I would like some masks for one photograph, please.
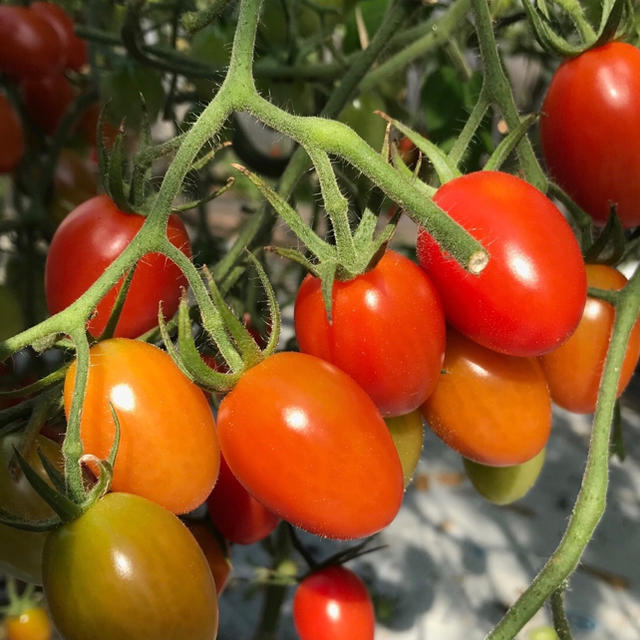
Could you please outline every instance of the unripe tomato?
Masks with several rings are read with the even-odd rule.
[[[116,429],[108,403],[113,405],[119,419],[121,431],[120,443],[113,471],[112,490],[140,495],[176,513],[186,513],[201,505],[210,493],[217,478],[219,466],[219,452],[213,415],[203,392],[183,375],[167,353],[149,344],[132,340],[118,338],[99,342],[91,348],[89,375],[84,400],[81,424],[81,434],[84,451],[103,459],[108,457]],[[67,371],[64,388],[65,413],[69,415],[76,374],[75,361]]]
[[[422,449],[424,432],[421,412],[417,410],[407,414],[400,416],[385,418],[385,422],[389,430],[397,450],[402,466],[404,483],[405,487],[408,485],[419,461]]]
[[[542,369],[537,359],[508,356],[488,349],[451,330],[447,335],[447,347],[441,378],[434,392],[422,407],[423,414],[430,427],[444,442],[467,458],[490,466],[510,466],[522,463],[536,456],[546,444],[551,428],[551,401]]]
[[[485,465],[463,458],[464,468],[475,489],[485,498],[491,502],[500,505],[509,504],[521,498],[532,488],[540,474],[545,458],[546,449],[542,449],[537,455],[527,461],[517,465],[502,467],[496,467]]]
[[[615,317],[615,309],[604,300],[588,297],[580,323],[571,337],[557,349],[544,355],[540,359],[549,387],[553,402],[570,411],[578,413],[591,413],[595,411],[598,392]],[[605,265],[586,265],[588,286],[609,290],[618,290],[623,288],[627,281],[624,275],[613,268]],[[630,380],[640,356],[640,321],[637,321],[630,335],[618,383],[617,396],[621,395]]]
[[[329,363],[307,354],[284,352],[272,355],[246,372],[235,387],[221,402],[218,414],[218,432],[222,452],[231,470],[245,488],[269,509],[288,521],[307,530],[327,537],[347,539],[370,535],[388,525],[399,510],[403,493],[402,469],[394,444],[382,417],[369,397],[352,378]]]
[[[434,389],[440,374],[445,344],[445,323],[439,296],[426,274],[415,263],[393,251],[387,251],[373,269],[348,281],[336,281],[333,286],[332,321],[328,321],[323,302],[320,279],[311,275],[306,276],[297,294],[294,314],[296,335],[300,350],[331,362],[351,376],[371,397],[383,416],[403,415],[417,409]]]
[[[293,604],[293,617],[296,630],[302,640],[374,640],[375,621],[373,605],[365,585],[357,575],[343,566],[328,566],[313,573],[302,581],[295,592]]]
[[[419,230],[417,248],[419,261],[432,280],[441,297],[447,320],[454,328],[484,346],[506,354],[521,356],[536,356],[556,348],[571,335],[580,320],[586,297],[586,277],[581,251],[570,227],[554,204],[543,194],[523,180],[501,172],[481,171],[450,180],[437,191],[434,201],[483,245],[490,255],[489,263],[479,275],[471,275],[446,253],[425,230]]]
[[[640,183],[637,179],[640,171],[640,49],[622,42],[610,42],[567,60],[560,66],[554,75],[543,103],[540,124],[542,150],[551,175],[597,223],[604,224],[609,216],[611,204],[616,204],[618,215],[624,227],[633,227],[640,224]]]
[[[19,164],[24,154],[24,137],[22,125],[19,117],[12,105],[4,94],[0,93],[0,140],[3,142],[0,145],[0,173],[8,173],[13,171]]]
[[[55,625],[66,640],[139,640],[143,638],[169,640],[214,640],[217,634],[218,616],[216,589],[207,561],[197,543],[186,527],[176,516],[154,503],[137,496],[120,493],[110,493],[93,505],[79,518],[52,532],[47,540],[43,562],[44,590]]]
[[[8,615],[4,623],[4,627],[6,633],[5,640],[49,640],[52,636],[52,627],[47,613],[42,607],[36,606],[32,606],[17,615]]]
[[[45,267],[45,292],[49,311],[53,314],[63,310],[83,294],[126,247],[143,225],[145,218],[140,215],[126,213],[118,209],[112,200],[103,194],[83,203],[66,217],[53,236]],[[177,266],[161,254],[153,253],[145,256],[138,262],[115,332],[116,337],[136,337],[157,325],[158,305],[162,303],[165,316],[170,317],[177,311],[182,286],[187,286],[187,280]],[[104,330],[123,281],[121,279],[98,304],[96,312],[87,325],[92,335],[97,336]],[[187,256],[191,258],[191,249],[187,233],[180,219],[174,215],[169,218],[168,239]]]

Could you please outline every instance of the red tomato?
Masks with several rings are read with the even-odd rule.
[[[63,49],[65,53],[66,67],[75,70],[81,69],[87,62],[87,45],[85,41],[75,35],[73,22],[70,16],[59,6],[55,4],[47,2],[35,2],[30,5],[30,9],[42,17],[54,28],[60,39],[63,45]]]
[[[104,194],[84,202],[66,217],[53,236],[45,267],[45,292],[49,310],[53,315],[67,307],[86,291],[131,241],[144,223],[144,216],[124,213]],[[181,288],[187,286],[187,280],[177,266],[163,255],[154,253],[144,256],[138,263],[115,333],[119,337],[136,337],[157,325],[158,304],[162,302],[165,315],[170,318],[178,308]],[[95,314],[88,324],[88,330],[96,337],[104,330],[122,282],[121,280],[99,303]],[[183,224],[177,216],[170,216],[167,236],[186,256],[191,257],[189,239]]]
[[[62,42],[57,32],[44,18],[28,8],[15,6],[0,5],[0,70],[12,76],[18,77],[46,75],[60,71],[64,66],[66,57]]]
[[[417,249],[420,263],[432,279],[442,299],[447,320],[456,329],[482,345],[500,352],[518,356],[535,356],[552,350],[568,338],[578,324],[586,300],[586,276],[579,246],[568,224],[554,204],[539,191],[519,178],[501,172],[478,172],[454,179],[440,188],[433,200],[473,236],[483,244],[490,254],[489,265],[477,276],[471,275],[439,247],[427,231],[419,230]]]
[[[308,354],[285,352],[272,355],[245,373],[236,386],[221,402],[218,415],[218,433],[223,454],[232,471],[245,488],[269,509],[295,525],[327,537],[347,539],[370,535],[386,526],[395,516],[401,504],[403,489],[402,468],[391,437],[382,417],[369,397],[352,378],[332,365]]]
[[[89,159],[81,157],[78,153],[70,149],[61,149],[55,169],[53,192],[50,204],[49,211],[51,217],[57,225],[74,209],[82,203],[98,194],[97,176],[95,170],[89,163]]]
[[[38,77],[26,77],[21,84],[21,88],[27,112],[36,125],[47,134],[53,134],[57,129],[64,114],[74,98],[74,90],[65,76],[61,73]]]
[[[223,457],[221,456],[219,477],[213,490],[207,501],[209,517],[223,536],[232,543],[245,544],[251,544],[263,539],[272,532],[280,520],[278,516],[270,511],[262,504],[247,492],[234,476]]]
[[[434,389],[440,373],[445,343],[445,323],[439,296],[425,273],[410,260],[393,251],[388,251],[373,269],[349,281],[336,281],[333,288],[332,323],[328,321],[323,304],[320,279],[310,275],[305,278],[297,295],[295,307],[295,330],[300,350],[331,362],[351,376],[371,397],[383,416],[402,415],[417,409]]]
[[[232,570],[232,564],[228,552],[228,546],[220,543],[222,542],[218,539],[219,534],[215,530],[211,523],[199,521],[186,521],[185,524],[198,543],[204,554],[207,561],[216,585],[216,589],[218,596],[223,591],[226,585],[230,574]]]
[[[510,466],[519,464],[531,459],[545,446],[549,436],[551,424],[551,401],[542,369],[536,358],[521,358],[498,353],[483,347],[451,330],[447,336],[447,349],[445,354],[444,371],[434,392],[422,408],[425,419],[431,428],[444,442],[467,458],[485,465],[498,466]]]
[[[640,171],[640,50],[626,43],[612,42],[588,51],[563,63],[554,75],[543,103],[540,124],[542,150],[551,175],[595,221],[602,224],[608,219],[611,203],[617,204],[617,212],[624,227],[634,227],[640,223],[640,183],[637,179]]]
[[[52,636],[52,626],[46,611],[42,607],[36,606],[31,606],[19,614],[7,616],[4,625],[6,636],[6,640],[49,640]]]
[[[343,566],[330,566],[319,570],[305,578],[296,589],[293,604],[293,617],[296,630],[302,640],[374,640],[375,621],[373,605],[365,585],[357,575]]]
[[[24,138],[22,126],[20,119],[9,100],[5,95],[0,93],[0,140],[3,142],[0,145],[0,173],[6,173],[11,172],[17,167],[21,160],[24,153]]]
[[[591,413],[595,411],[597,397],[615,316],[614,308],[608,303],[602,300],[588,297],[583,316],[574,334],[559,348],[541,357],[541,363],[548,382],[553,401],[561,407],[577,413]],[[589,286],[610,290],[618,290],[623,288],[627,281],[624,275],[613,268],[605,265],[587,265],[587,278]],[[640,356],[640,320],[633,327],[629,340],[618,384],[617,396],[620,396],[628,384]]]
[[[219,455],[214,418],[204,393],[183,375],[167,353],[149,344],[132,340],[117,338],[100,342],[91,348],[89,377],[84,400],[81,425],[81,434],[84,450],[102,459],[107,458],[113,442],[115,428],[108,402],[114,406],[120,422],[121,437],[113,475],[112,490],[140,495],[176,513],[185,513],[201,505],[210,493],[218,475]],[[74,361],[66,375],[64,389],[64,406],[68,417],[75,380],[76,364]]]

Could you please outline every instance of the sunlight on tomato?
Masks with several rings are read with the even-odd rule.
[[[4,626],[6,634],[5,640],[49,640],[52,636],[52,627],[47,613],[42,607],[36,606],[32,606],[16,616],[9,615],[4,622]]]
[[[374,640],[375,621],[373,605],[366,587],[357,575],[343,566],[329,566],[315,572],[302,580],[295,593],[293,604],[293,617],[296,630],[302,640]]]
[[[463,458],[464,468],[475,489],[485,498],[491,502],[500,505],[505,505],[513,502],[521,498],[532,488],[540,474],[545,458],[546,449],[542,449],[533,459],[517,465],[502,467],[494,467],[482,464]]]
[[[589,297],[585,306],[582,318],[576,330],[568,341],[555,350],[542,356],[540,360],[548,382],[553,402],[570,411],[578,413],[591,413],[595,411],[598,392],[615,317],[615,309],[603,300]],[[613,268],[605,265],[586,265],[588,286],[608,290],[618,290],[623,288],[627,281],[624,275]],[[630,380],[640,356],[640,319],[634,326],[630,335],[618,383],[617,396],[621,395]]]
[[[400,416],[385,418],[385,422],[389,430],[395,445],[401,462],[405,487],[408,485],[416,468],[419,461],[422,449],[424,433],[422,417],[419,409],[408,414]]]
[[[115,427],[109,407],[111,401],[120,421],[121,437],[113,475],[112,490],[137,494],[155,502],[176,513],[185,513],[201,505],[210,493],[217,478],[219,466],[219,455],[214,418],[204,393],[183,375],[167,353],[149,344],[132,340],[117,338],[100,342],[91,348],[89,375],[83,407],[81,434],[84,451],[103,459],[109,455],[115,433]],[[65,413],[69,415],[76,372],[75,361],[66,374],[64,389]]]
[[[537,359],[508,356],[486,348],[451,330],[447,335],[447,347],[442,375],[434,392],[422,407],[423,414],[431,429],[448,445],[466,457],[480,463],[495,466],[511,466],[527,461],[537,455],[546,444],[551,429],[551,402],[544,374]]]
[[[272,355],[245,373],[236,386],[221,402],[218,414],[218,431],[222,452],[231,470],[245,488],[269,509],[297,526],[326,537],[348,539],[371,535],[391,522],[399,510],[403,494],[402,468],[391,437],[382,417],[369,397],[352,378],[329,363],[303,353],[283,352]]]
[[[214,640],[217,634],[218,616],[216,589],[208,564],[199,546],[184,524],[169,511],[144,498],[124,493],[109,493],[93,505],[79,518],[55,530],[47,539],[43,562],[44,589],[54,624],[66,640],[140,640],[144,638],[161,638],[165,640]]]

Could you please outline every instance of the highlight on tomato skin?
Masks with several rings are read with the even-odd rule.
[[[204,392],[181,372],[167,353],[150,344],[122,338],[100,341],[90,349],[90,365],[80,428],[84,451],[106,460],[112,447],[115,429],[109,403],[113,405],[119,419],[121,434],[113,472],[112,489],[142,496],[177,514],[187,513],[203,504],[216,482],[219,469],[219,449],[214,418]],[[75,361],[67,371],[64,387],[64,408],[68,417],[71,405],[77,366]]]
[[[551,430],[551,401],[545,377],[537,358],[524,358],[505,355],[486,348],[450,329],[447,335],[447,349],[441,377],[436,389],[421,409],[429,426],[445,443],[465,457],[485,465],[496,466],[510,466],[523,463],[537,455],[546,444]]]
[[[599,388],[615,317],[615,311],[612,305],[601,299],[588,297],[581,320],[576,330],[568,340],[556,350],[544,355],[540,359],[550,390],[552,399],[557,405],[575,413],[593,413],[596,407]],[[588,285],[605,290],[621,290],[627,282],[626,277],[614,268],[606,265],[590,264],[586,265]],[[629,337],[617,387],[617,398],[621,395],[628,384],[640,357],[640,319],[634,326]]]
[[[382,529],[394,519],[401,505],[403,494],[402,468],[392,439],[382,417],[370,398],[351,377],[333,365],[311,355],[295,352],[279,352],[247,371],[232,390],[222,399],[218,414],[218,435],[223,456],[236,477],[247,490],[269,509],[293,524],[318,535],[339,539],[350,539],[368,536]]]
[[[486,347],[505,354],[524,357],[538,356],[557,347],[571,335],[580,320],[586,297],[586,275],[581,251],[571,227],[551,200],[527,182],[509,174],[493,171],[478,171],[449,181],[439,188],[434,197],[434,202],[462,226],[488,250],[490,257],[487,266],[477,275],[471,275],[446,253],[424,229],[419,230],[417,241],[418,258],[440,294],[448,323],[458,331]]]

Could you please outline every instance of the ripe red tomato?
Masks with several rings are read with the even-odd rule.
[[[474,173],[454,179],[441,187],[433,198],[436,203],[486,247],[490,254],[489,265],[477,276],[471,275],[439,247],[427,231],[419,230],[417,249],[420,263],[432,279],[442,299],[447,320],[456,329],[482,345],[500,352],[518,356],[536,356],[551,350],[566,340],[578,324],[586,300],[586,276],[580,249],[570,227],[554,204],[540,192],[523,180],[505,173],[487,171]]]
[[[293,604],[293,617],[296,630],[302,640],[374,640],[375,621],[373,605],[366,587],[357,575],[343,566],[328,566],[313,573],[302,581],[295,592]]]
[[[138,496],[120,493],[110,493],[94,504],[79,518],[52,532],[47,540],[43,561],[44,588],[53,621],[65,640],[139,640],[143,638],[160,638],[167,640],[214,640],[217,632],[218,616],[216,589],[208,564],[200,548],[184,524],[167,510]]]
[[[581,321],[573,335],[557,349],[541,357],[541,363],[550,388],[551,396],[554,402],[565,409],[578,413],[591,413],[595,411],[597,397],[612,330],[615,314],[614,308],[604,300],[588,297]],[[628,282],[624,275],[613,268],[605,265],[586,265],[588,286],[609,290],[619,290]],[[620,396],[628,384],[640,356],[640,320],[633,327],[628,343],[618,384],[617,395]]]
[[[219,536],[210,522],[187,520],[185,524],[198,543],[204,554],[207,561],[216,585],[216,589],[218,596],[223,591],[226,585],[230,574],[232,570],[232,564],[229,555],[228,546],[220,543]]]
[[[6,96],[0,93],[0,140],[2,140],[0,147],[0,173],[6,173],[11,172],[19,165],[24,153],[24,136],[21,122],[18,115]]]
[[[35,2],[30,5],[30,9],[42,17],[54,28],[62,43],[65,56],[65,66],[74,70],[80,70],[83,65],[87,63],[87,45],[85,41],[75,35],[73,22],[70,16],[58,5],[47,2]]]
[[[45,267],[45,293],[49,310],[52,314],[61,311],[73,302],[90,287],[112,261],[122,252],[144,223],[144,216],[124,213],[105,195],[100,195],[85,202],[69,214],[54,233]],[[177,266],[163,255],[154,253],[144,256],[138,263],[115,333],[119,337],[136,337],[157,325],[158,304],[162,302],[165,315],[170,318],[178,308],[181,288],[187,286],[187,280]],[[99,303],[95,314],[88,323],[88,330],[96,337],[104,330],[121,285],[122,279]],[[167,236],[186,256],[191,257],[189,239],[183,224],[177,216],[170,216]]]
[[[295,307],[295,331],[300,350],[331,362],[351,376],[371,397],[383,416],[406,414],[418,408],[433,390],[440,374],[445,344],[445,328],[443,311],[438,294],[427,276],[417,265],[396,252],[388,250],[373,269],[349,281],[336,281],[333,288],[332,323],[328,321],[323,304],[320,279],[310,275],[305,278],[298,292]]]
[[[65,76],[61,73],[55,73],[46,76],[38,77],[26,77],[21,84],[21,88],[27,112],[36,125],[43,131],[50,135],[56,131],[64,114],[74,98],[74,90]]]
[[[45,18],[28,8],[16,6],[0,5],[0,70],[14,77],[41,76],[60,71],[64,66],[66,57],[62,42],[58,34]]]
[[[167,353],[149,344],[132,340],[117,338],[100,342],[91,348],[89,377],[84,400],[81,427],[81,436],[85,453],[91,453],[102,459],[107,457],[113,442],[115,427],[109,407],[110,401],[117,413],[121,429],[120,444],[114,468],[112,489],[140,495],[176,513],[184,513],[194,509],[203,503],[211,491],[218,475],[219,455],[214,419],[204,393],[183,375]],[[74,361],[66,375],[64,389],[65,412],[69,414],[75,379],[76,365]]]
[[[234,476],[223,456],[221,456],[219,477],[207,501],[208,511],[210,519],[223,536],[232,543],[245,544],[251,544],[263,539],[271,533],[280,521],[280,517],[273,513],[247,492]]]
[[[36,606],[31,606],[20,613],[16,615],[8,615],[4,623],[5,634],[5,640],[49,640],[52,636],[52,626],[46,611],[42,607]]]
[[[328,363],[308,354],[285,352],[272,355],[245,373],[236,386],[221,402],[218,415],[218,432],[222,452],[233,473],[247,490],[269,509],[288,521],[307,530],[327,537],[347,539],[370,535],[386,526],[395,516],[402,502],[403,482],[401,465],[388,429],[372,401],[350,376]]]
[[[447,348],[443,367],[444,371],[434,392],[422,407],[423,414],[431,429],[449,446],[471,460],[493,466],[509,466],[519,464],[531,459],[544,447],[549,436],[551,424],[551,401],[542,369],[537,359],[510,356],[487,349],[451,330],[447,335]]]
[[[83,202],[97,195],[98,191],[97,178],[95,170],[89,163],[89,159],[81,157],[77,152],[70,149],[62,149],[55,167],[53,192],[49,210],[50,216],[56,224],[60,224],[69,213]]]
[[[640,224],[640,184],[637,179],[640,167],[640,50],[626,43],[612,42],[587,51],[562,63],[554,75],[543,103],[540,124],[542,150],[551,175],[596,222],[603,224],[608,218],[611,204],[617,204],[617,212],[624,227],[633,227]]]

